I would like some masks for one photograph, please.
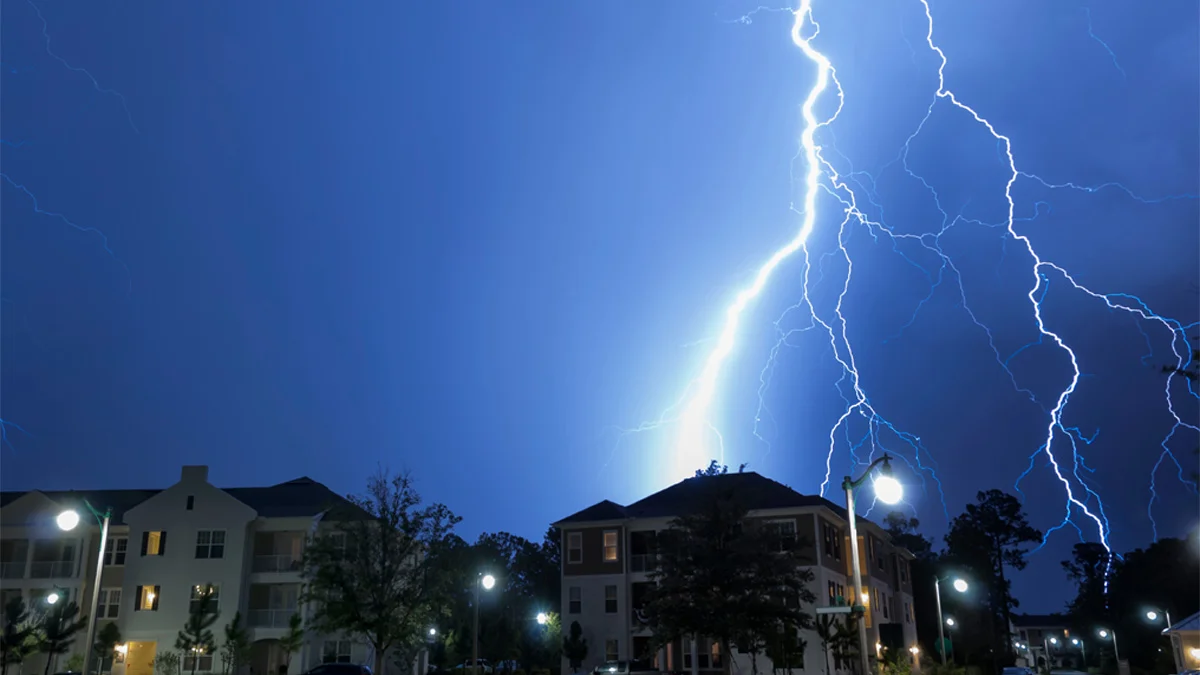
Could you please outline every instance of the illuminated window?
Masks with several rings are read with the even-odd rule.
[[[199,611],[201,603],[206,597],[209,599],[208,611],[214,614],[219,613],[220,589],[219,585],[208,584],[206,585],[196,585],[191,588],[191,592],[189,604],[189,613],[193,614]]]
[[[165,555],[167,533],[164,531],[148,531],[143,533],[141,552],[143,556],[161,556]]]
[[[157,611],[159,606],[160,592],[161,586],[137,586],[135,594],[135,611]]]
[[[614,562],[618,560],[618,532],[614,530],[608,530],[603,533],[604,556],[603,559],[606,562]]]
[[[582,533],[578,532],[571,532],[567,534],[568,546],[568,555],[567,559],[568,563],[578,563],[582,562]]]

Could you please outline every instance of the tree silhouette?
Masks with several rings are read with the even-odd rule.
[[[20,596],[15,596],[3,607],[3,633],[0,637],[0,675],[6,675],[7,667],[14,664],[19,664],[36,648],[34,638],[37,628],[24,601]]]
[[[211,655],[215,648],[215,639],[210,627],[219,619],[213,603],[216,589],[211,585],[196,586],[196,600],[191,604],[188,618],[183,629],[178,633],[175,647],[184,653],[184,660],[191,658],[191,674],[195,674],[201,656],[207,654]]]
[[[573,672],[577,672],[588,653],[588,643],[586,639],[582,637],[582,629],[578,621],[573,621],[570,626],[568,636],[564,637],[562,647],[564,656],[568,659],[569,664]]]
[[[74,643],[76,633],[87,625],[87,619],[79,617],[80,611],[79,606],[73,601],[58,600],[41,618],[37,650],[48,655],[44,673],[49,674],[55,656],[68,652]]]

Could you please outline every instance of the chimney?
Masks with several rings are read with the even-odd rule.
[[[208,474],[208,465],[194,465],[188,466],[184,465],[182,469],[180,482],[189,483],[196,482],[203,483],[207,482]]]

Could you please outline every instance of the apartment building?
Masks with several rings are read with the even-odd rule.
[[[811,588],[820,607],[847,604],[853,588],[846,509],[818,496],[804,495],[757,473],[743,473],[690,478],[627,506],[603,500],[555,523],[562,535],[562,622],[564,635],[573,621],[579,622],[589,645],[585,671],[608,659],[650,659],[663,671],[699,673],[721,671],[725,657],[711,640],[681,640],[654,652],[652,636],[640,613],[653,583],[648,575],[656,566],[655,541],[658,533],[668,528],[674,518],[696,510],[715,481],[732,492],[749,509],[748,518],[764,521],[806,549],[814,577]],[[890,543],[888,535],[876,524],[860,517],[857,522],[869,641],[879,656],[887,649],[906,651],[916,644],[911,572],[911,553]],[[824,671],[824,657],[818,637],[810,630],[801,636],[807,643],[802,670]],[[751,672],[750,657],[734,652],[733,672]],[[760,654],[758,672],[770,672],[773,666]],[[563,673],[571,672],[564,658]]]
[[[299,601],[301,555],[310,536],[343,520],[365,517],[363,512],[321,484],[306,477],[267,487],[219,488],[209,484],[207,466],[184,466],[178,483],[161,490],[30,491],[0,493],[0,593],[4,601],[19,594],[33,607],[43,607],[49,592],[79,603],[85,616],[89,610],[101,529],[84,504],[84,499],[100,511],[112,510],[99,595],[97,633],[106,621],[116,623],[124,641],[102,669],[114,675],[154,675],[154,658],[164,650],[172,650],[200,589],[213,585],[219,618],[212,630],[220,645],[224,627],[239,610],[254,647],[250,664],[254,675],[277,675],[287,659],[278,646],[293,613],[307,613]],[[368,647],[342,636],[310,636],[304,649],[291,656],[288,673],[299,673],[323,662],[371,663]],[[55,517],[65,509],[75,509],[82,518],[73,531],[61,531]],[[199,655],[197,672],[222,672],[219,654]],[[36,655],[22,664],[25,672],[43,672],[45,656]],[[83,653],[85,637],[82,630],[72,653]],[[64,670],[67,655],[58,657],[57,670]],[[187,657],[183,672],[191,672],[191,657]]]

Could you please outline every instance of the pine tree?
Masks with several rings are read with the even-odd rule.
[[[211,628],[217,621],[218,615],[213,605],[213,601],[216,591],[215,587],[211,585],[196,586],[196,596],[191,605],[188,619],[183,629],[178,634],[175,647],[184,653],[185,663],[187,658],[191,659],[191,674],[195,675],[201,655],[212,654],[215,648],[215,640]]]

